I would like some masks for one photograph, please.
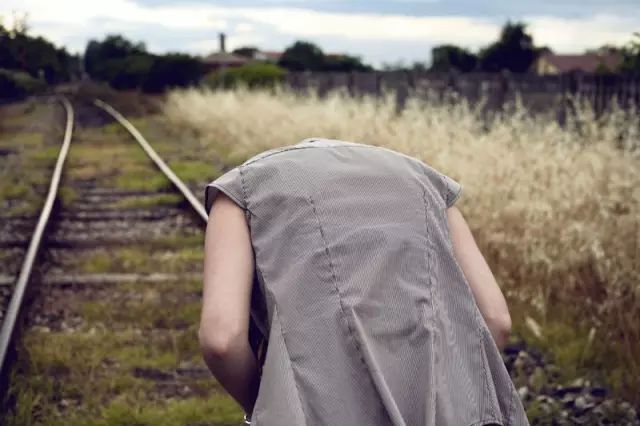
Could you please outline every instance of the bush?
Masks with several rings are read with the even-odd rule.
[[[46,88],[46,83],[29,75],[28,73],[20,71],[12,71],[0,68],[0,98],[17,98],[22,97],[42,91]]]
[[[210,73],[204,78],[203,83],[208,86],[214,88],[232,88],[241,85],[245,85],[251,88],[260,87],[271,87],[283,81],[287,72],[285,69],[274,64],[262,63],[252,63],[243,66]]]
[[[145,92],[161,92],[168,88],[175,87],[182,87],[196,84],[202,77],[204,73],[204,66],[198,59],[185,54],[178,54],[174,53],[155,57],[155,58],[142,87]]]
[[[122,58],[105,60],[96,65],[92,77],[109,83],[109,85],[116,89],[134,89],[139,87],[144,83],[153,64],[153,59],[150,55],[144,54],[138,54]]]
[[[145,43],[134,43],[119,35],[109,35],[102,41],[91,40],[88,44],[85,54],[86,70],[93,79],[107,82],[113,88],[122,90],[135,89],[141,89],[146,92],[161,92],[170,87],[182,87],[196,84],[202,77],[205,71],[201,62],[198,58],[186,54],[176,53],[170,53],[163,55],[157,55],[147,52]]]
[[[19,70],[27,73],[36,79],[42,75],[49,85],[68,81],[77,68],[77,57],[71,55],[63,48],[57,48],[52,43],[41,37],[33,37],[22,31],[4,28],[0,22],[0,69]]]

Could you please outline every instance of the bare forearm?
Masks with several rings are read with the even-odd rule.
[[[455,206],[447,210],[447,217],[450,228],[454,254],[468,283],[478,308],[492,335],[497,346],[501,349],[505,346],[511,327],[511,321],[506,300],[488,264],[480,251],[466,221]]]
[[[502,351],[505,347],[508,340],[509,332],[505,329],[504,325],[499,324],[487,323],[488,327],[490,331],[494,341],[497,347]]]
[[[219,356],[210,352],[204,352],[204,359],[209,369],[219,382],[225,389],[243,408],[246,413],[252,413],[258,392],[260,379],[257,361],[247,339],[240,339],[231,345],[229,350],[223,355]]]

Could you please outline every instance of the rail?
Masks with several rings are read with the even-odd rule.
[[[0,374],[4,377],[8,363],[7,358],[10,345],[15,333],[18,320],[23,304],[24,298],[35,260],[39,251],[44,233],[50,217],[57,194],[62,172],[72,138],[74,115],[73,107],[65,97],[60,100],[66,112],[66,122],[64,138],[56,163],[45,202],[40,214],[36,227],[31,239],[16,282],[0,331]]]
[[[121,114],[107,103],[97,98],[93,104],[102,109],[119,122],[122,126],[126,128],[141,146],[148,155],[174,185],[181,192],[205,223],[207,222],[208,216],[204,207],[189,189],[161,158],[150,145],[139,131]],[[261,360],[264,358],[266,349],[266,338],[265,334],[257,324],[260,323],[256,320],[254,310],[251,308],[250,336],[250,340],[257,356]],[[253,337],[251,330],[256,335]]]
[[[150,145],[139,131],[123,116],[116,110],[108,104],[100,99],[96,99],[94,103],[97,107],[101,108],[119,122],[122,126],[126,128],[157,166],[184,196],[199,215],[206,223],[208,216],[204,207],[190,190],[162,159]]]

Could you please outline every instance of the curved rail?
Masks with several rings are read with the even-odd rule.
[[[93,104],[104,110],[126,128],[160,169],[182,193],[189,202],[193,208],[206,223],[208,218],[205,208],[188,188],[181,180],[160,157],[141,134],[128,120],[112,107],[100,99],[96,99]],[[266,352],[266,333],[256,324],[260,323],[255,319],[253,308],[251,314],[250,329],[254,330],[257,336],[263,336],[251,345],[256,347],[256,354],[260,360],[263,360]]]
[[[190,190],[162,159],[150,145],[142,135],[128,120],[112,107],[100,99],[95,99],[94,104],[105,111],[120,123],[124,127],[125,127],[141,146],[158,167],[184,196],[195,210],[202,218],[206,222],[208,218],[204,207]]]
[[[65,109],[67,117],[64,137],[51,180],[46,200],[42,209],[34,232],[30,242],[17,280],[14,289],[0,332],[0,372],[4,373],[6,368],[9,346],[14,335],[16,325],[22,306],[25,294],[32,270],[57,194],[63,168],[71,142],[74,118],[74,111],[69,101],[65,98],[60,99]]]

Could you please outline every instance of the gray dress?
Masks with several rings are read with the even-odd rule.
[[[432,426],[529,425],[526,414],[517,392],[453,252],[445,212],[458,199],[463,186],[418,159],[384,147],[324,138],[307,138],[296,144],[263,151],[217,178],[205,188],[205,206],[208,213],[219,190],[224,192],[246,212],[255,258],[255,280],[251,315],[268,340],[258,397],[252,415],[252,426],[331,426],[382,425]]]

